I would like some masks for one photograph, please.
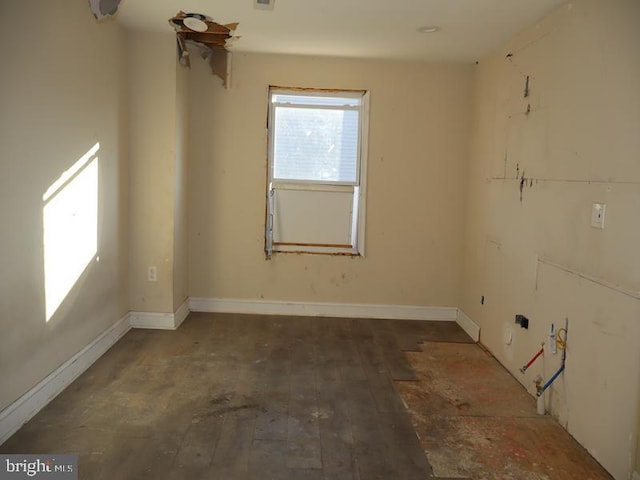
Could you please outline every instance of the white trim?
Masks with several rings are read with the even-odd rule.
[[[351,247],[338,247],[326,246],[300,245],[293,244],[289,245],[281,245],[274,241],[272,248],[272,252],[283,253],[326,254],[339,254],[355,256],[359,256],[358,249]]]
[[[480,337],[480,327],[474,322],[460,309],[457,309],[457,318],[456,320],[459,326],[476,342],[478,342]]]
[[[353,184],[334,182],[319,183],[318,181],[292,180],[274,180],[271,183],[272,189],[279,190],[307,191],[326,192],[353,193],[357,185]]]
[[[370,92],[366,90],[344,90],[340,91],[310,88],[303,89],[292,87],[284,87],[269,85],[268,90],[267,135],[267,162],[268,166],[267,219],[265,223],[265,249],[267,258],[271,258],[273,252],[287,252],[315,254],[344,254],[354,256],[364,256],[366,223],[366,186],[369,134],[369,117],[370,113],[369,100]],[[341,182],[310,180],[291,180],[274,178],[275,136],[275,112],[278,107],[311,108],[325,108],[324,106],[305,103],[274,102],[274,95],[284,95],[314,97],[340,97],[360,100],[357,106],[331,106],[326,108],[341,110],[352,110],[358,112],[358,129],[356,167],[356,178],[354,182]],[[353,187],[353,196],[351,212],[350,247],[342,248],[311,246],[274,246],[274,222],[279,225],[277,210],[274,206],[274,192],[280,190],[321,191],[343,191],[344,187]]]
[[[357,304],[333,303],[318,303],[229,299],[207,298],[191,298],[189,305],[190,311],[204,312],[235,313],[269,315],[285,315],[360,318],[422,320],[453,321],[457,319],[458,308],[452,307],[437,307],[398,305]]]
[[[189,307],[189,298],[187,297],[174,314],[174,321],[176,329],[182,324],[190,312]]]
[[[365,251],[366,214],[367,192],[367,177],[368,167],[369,145],[370,115],[370,92],[368,89],[363,95],[362,102],[360,148],[360,156],[359,189],[357,193],[357,201],[358,215],[357,224],[355,227],[355,246],[360,256],[365,257]]]
[[[189,312],[189,299],[187,298],[179,308],[173,313],[138,312],[130,312],[130,321],[132,328],[143,329],[151,329],[174,330],[180,326],[187,316]]]
[[[6,408],[0,412],[0,444],[2,444],[22,426],[34,416],[87,369],[124,335],[130,330],[129,313],[101,334],[89,344],[59,367],[30,390]]]
[[[175,330],[175,319],[172,313],[137,312],[130,312],[130,320],[132,328],[151,329],[158,329]]]

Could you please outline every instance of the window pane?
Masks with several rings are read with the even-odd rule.
[[[285,180],[301,180],[354,183],[357,179],[358,129],[358,110],[336,110],[304,108],[275,107],[274,160],[273,178]]]

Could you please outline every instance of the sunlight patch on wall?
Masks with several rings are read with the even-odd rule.
[[[47,190],[43,196],[43,226],[45,303],[46,321],[48,322],[60,306],[89,264],[97,254],[98,224],[98,159],[96,155],[100,147],[98,142],[56,181]]]

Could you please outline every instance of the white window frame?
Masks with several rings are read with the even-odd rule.
[[[268,144],[267,209],[265,227],[265,252],[268,259],[274,252],[307,253],[355,256],[364,256],[365,238],[366,180],[368,149],[369,109],[369,93],[364,90],[335,90],[270,86],[268,90],[268,115],[267,128]],[[359,110],[359,117],[358,155],[355,182],[307,180],[274,179],[274,129],[275,109],[279,106],[302,108],[292,104],[276,104],[272,99],[273,95],[288,95],[318,97],[324,96],[331,97],[360,98],[359,107],[325,107],[342,110]],[[353,194],[352,211],[351,240],[349,244],[287,243],[273,241],[274,219],[277,214],[274,199],[278,191],[295,190],[310,192],[338,192]]]

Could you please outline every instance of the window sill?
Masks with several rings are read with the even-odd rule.
[[[273,244],[273,253],[317,254],[322,255],[345,256],[358,257],[362,256],[356,249],[350,246],[324,245],[294,244]]]

